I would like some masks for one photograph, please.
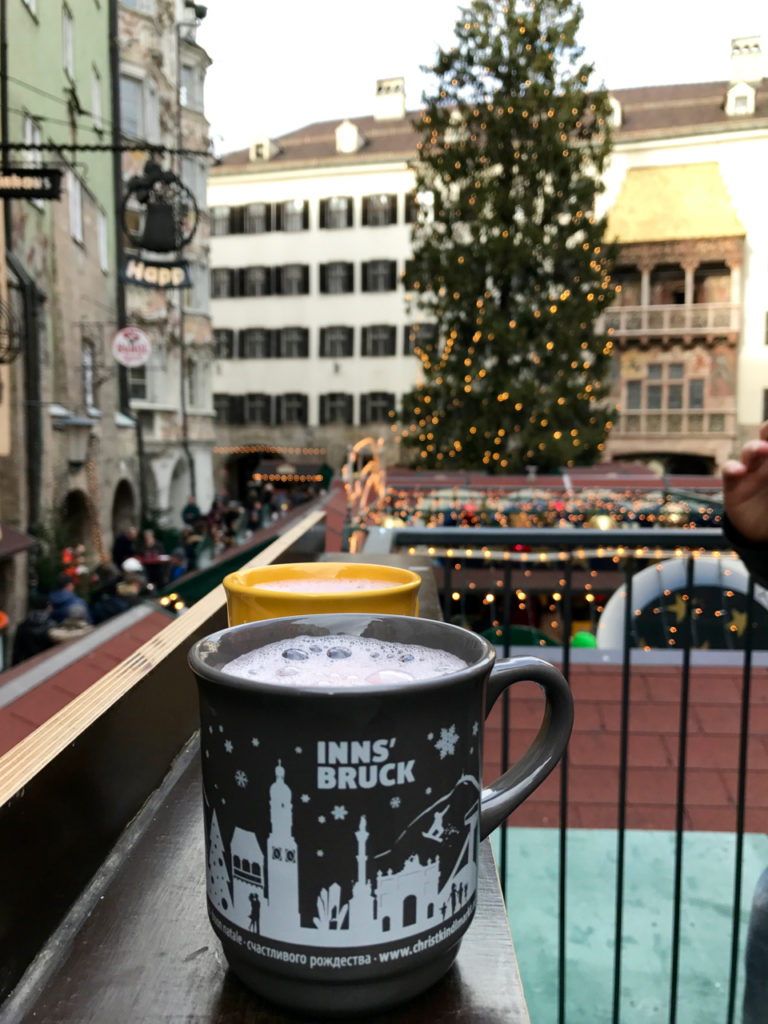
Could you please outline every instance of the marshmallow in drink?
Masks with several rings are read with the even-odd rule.
[[[468,664],[460,658],[444,650],[365,637],[341,635],[319,636],[304,636],[278,641],[242,655],[223,666],[223,671],[246,679],[287,684],[326,686],[405,683],[448,675],[466,668]]]

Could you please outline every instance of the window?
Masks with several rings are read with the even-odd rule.
[[[349,227],[353,226],[353,202],[351,197],[333,197],[320,200],[320,228],[336,229]]]
[[[363,199],[363,206],[362,215],[363,225],[370,226],[383,226],[397,223],[397,196],[392,194],[378,195],[368,196]]]
[[[158,92],[156,84],[149,78],[145,80],[144,89],[144,136],[149,142],[161,143],[160,118],[160,109]]]
[[[374,260],[363,264],[363,291],[372,292],[380,292],[394,290],[396,286],[396,262],[391,260]]]
[[[23,137],[26,148],[24,156],[27,166],[34,167],[42,166],[42,157],[40,147],[42,143],[42,129],[38,122],[25,113],[23,119]],[[44,209],[44,199],[31,199],[30,202],[39,209]]]
[[[26,113],[23,118],[23,126],[24,142],[26,147],[25,156],[25,160],[28,165],[35,167],[42,166],[42,159],[40,147],[42,143],[42,130],[40,124]]]
[[[270,333],[268,330],[261,328],[249,328],[240,331],[240,357],[246,359],[254,359],[269,358],[271,354]]]
[[[71,80],[74,81],[74,31],[72,14],[66,6],[62,8],[62,50],[63,68]]]
[[[68,185],[69,207],[70,230],[72,238],[82,245],[84,240],[83,229],[82,188],[80,180],[72,171],[68,171]]]
[[[406,325],[404,331],[404,335],[403,354],[407,355],[415,353],[416,347],[423,348],[434,345],[437,340],[437,328],[435,324],[425,323]]]
[[[276,293],[283,295],[309,294],[309,266],[300,264],[290,264],[276,268]]]
[[[432,220],[434,213],[434,196],[431,191],[425,190],[418,193],[410,193],[406,195],[405,204],[405,219],[406,223],[414,223],[418,222],[420,214],[425,220]]]
[[[219,359],[231,359],[234,355],[234,331],[230,329],[214,329],[213,333],[214,343],[214,358]]]
[[[395,405],[394,395],[390,393],[376,392],[368,394],[361,395],[361,424],[380,422],[390,421],[390,412],[394,411]]]
[[[353,277],[354,269],[352,263],[342,262],[334,262],[320,265],[320,293],[335,294],[348,293],[353,291]]]
[[[180,70],[180,85],[179,96],[181,105],[200,112],[203,112],[203,78],[199,68],[193,65],[183,64]]]
[[[99,132],[103,131],[102,93],[102,86],[101,77],[98,69],[94,67],[92,71],[91,112],[94,128]]]
[[[245,268],[242,273],[242,295],[252,297],[263,296],[271,294],[271,277],[269,268],[260,266]]]
[[[307,421],[307,396],[302,394],[290,393],[277,397],[277,415],[278,423],[285,425],[306,425]]]
[[[146,400],[148,397],[147,366],[131,367],[127,369],[129,399],[133,400]]]
[[[248,204],[244,207],[243,214],[243,231],[246,233],[261,233],[269,231],[271,226],[270,208],[268,204],[261,202]]]
[[[396,344],[396,327],[388,325],[376,325],[363,328],[362,337],[362,356],[395,356]]]
[[[232,297],[233,293],[233,273],[230,269],[216,268],[211,271],[211,294],[212,298]]]
[[[269,425],[271,421],[271,395],[258,394],[247,394],[245,397],[245,405],[244,416],[247,423],[256,423],[264,425]]]
[[[229,422],[229,400],[230,396],[221,394],[213,394],[213,402],[215,413],[216,423],[225,424]]]
[[[98,209],[97,218],[97,227],[100,267],[103,272],[108,274],[109,268],[108,224],[107,216],[104,211]]]
[[[320,395],[320,421],[322,425],[335,423],[352,424],[353,420],[353,399],[351,395],[338,393]]]
[[[626,407],[629,409],[640,409],[642,406],[642,382],[639,380],[631,380],[627,382],[627,396]]]
[[[210,209],[211,223],[211,236],[222,236],[230,233],[230,207],[226,206],[215,206]]]
[[[353,353],[353,328],[344,326],[333,326],[320,329],[320,357],[338,358],[351,357]]]
[[[138,79],[124,75],[120,75],[120,106],[121,128],[126,135],[136,138],[142,137],[144,132],[143,93],[142,82]]]
[[[284,358],[308,358],[308,346],[309,333],[306,328],[298,327],[283,328],[279,333],[278,346],[278,356]]]
[[[291,200],[278,205],[276,211],[276,230],[299,231],[308,229],[309,225],[307,201],[302,200]]]
[[[82,370],[83,402],[88,414],[97,410],[95,384],[95,350],[91,341],[84,341],[82,345]]]
[[[688,381],[689,387],[689,409],[695,409],[700,410],[704,408],[704,381],[701,379],[692,379]]]

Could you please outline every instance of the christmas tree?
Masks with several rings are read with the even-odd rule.
[[[432,71],[438,80],[433,95],[424,95],[415,172],[419,217],[413,231],[413,254],[405,273],[408,300],[431,330],[414,328],[416,351],[422,362],[421,382],[402,401],[402,444],[418,449],[418,465],[431,468],[485,468],[491,472],[514,472],[532,464],[543,469],[593,463],[600,458],[615,410],[606,403],[611,340],[597,335],[594,322],[615,296],[610,274],[616,251],[604,242],[605,219],[594,216],[594,202],[610,147],[610,100],[604,89],[590,90],[591,65],[581,63],[582,50],[575,44],[582,13],[578,4],[562,0],[475,0],[456,26],[456,45],[439,51]]]

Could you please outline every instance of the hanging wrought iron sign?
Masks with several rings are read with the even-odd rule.
[[[130,179],[122,202],[121,217],[124,229],[133,248],[159,253],[179,251],[190,241],[195,232],[199,217],[199,211],[193,194],[171,170],[163,170],[154,160],[147,160],[143,174]]]
[[[0,171],[0,198],[53,199],[60,199],[62,173],[60,169],[54,168],[18,168],[6,167]]]

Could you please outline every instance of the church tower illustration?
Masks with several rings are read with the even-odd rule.
[[[288,937],[300,934],[298,853],[292,830],[293,826],[292,793],[285,781],[285,770],[280,759],[275,769],[275,781],[271,784],[269,792],[271,829],[267,842],[267,898],[263,913],[264,924],[273,934]],[[279,920],[275,917],[276,906],[271,897],[273,892],[279,895]]]
[[[374,918],[374,898],[371,891],[371,885],[367,878],[367,842],[369,834],[367,828],[366,816],[362,815],[358,829],[354,834],[357,841],[357,878],[353,886],[353,890],[349,905],[349,927],[351,931],[363,930],[371,926]]]

